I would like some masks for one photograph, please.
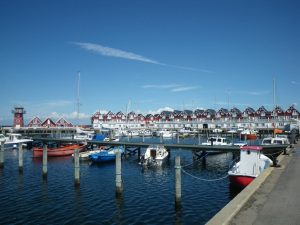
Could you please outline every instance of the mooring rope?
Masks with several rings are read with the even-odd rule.
[[[211,179],[207,179],[199,177],[196,176],[192,174],[187,172],[187,171],[182,168],[188,166],[186,165],[184,166],[182,166],[181,169],[182,172],[191,177],[198,180],[208,182],[219,181],[227,178],[230,175],[226,174],[225,176],[217,178]],[[229,162],[228,166],[229,168],[231,167],[233,163],[239,159],[239,157]],[[190,163],[189,165],[191,165]]]
[[[202,156],[196,160],[195,159],[192,163],[182,166],[180,167],[182,168],[187,167],[194,164],[196,162],[207,156],[209,153],[206,153],[206,154]]]
[[[195,176],[187,172],[183,169],[181,167],[182,172],[190,176],[195,179],[202,181],[210,182],[217,181],[225,179],[229,176],[228,174],[225,176],[219,178],[211,179],[206,179],[198,177]]]

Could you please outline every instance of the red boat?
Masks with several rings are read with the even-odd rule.
[[[271,165],[272,161],[266,156],[261,153],[262,147],[258,146],[243,146],[241,147],[240,156],[240,161],[236,163],[235,164],[229,171],[228,173],[230,181],[233,185],[243,187],[247,186],[250,183],[265,169]]]
[[[80,151],[86,146],[82,145],[76,144],[71,144],[69,145],[63,145],[59,147],[51,148],[47,148],[47,155],[51,157],[52,156],[69,156],[73,154],[75,150],[75,149],[79,149]],[[43,148],[39,147],[35,148],[33,148],[33,157],[42,157],[43,155]]]
[[[246,140],[256,140],[257,138],[257,131],[254,130],[250,130],[248,129],[241,132],[241,139]]]

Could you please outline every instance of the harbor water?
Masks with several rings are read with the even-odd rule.
[[[122,176],[124,189],[121,197],[116,199],[115,190],[115,163],[93,164],[86,162],[80,162],[80,185],[77,189],[74,185],[74,163],[72,157],[48,157],[48,177],[45,181],[42,176],[42,158],[32,158],[32,151],[29,149],[24,151],[23,172],[19,174],[18,165],[18,150],[5,150],[5,159],[4,168],[0,169],[0,224],[204,224],[229,202],[240,190],[233,189],[230,185],[227,173],[229,165],[232,160],[232,155],[228,153],[207,156],[206,161],[193,159],[192,151],[179,149],[171,151],[171,155],[168,161],[161,167],[142,168],[138,163],[137,155],[127,157],[122,159]],[[175,156],[181,156],[181,164],[186,172],[182,174],[182,197],[181,208],[175,210],[175,175],[174,162]],[[160,138],[145,138],[145,142],[159,142]],[[193,143],[198,141],[194,138],[185,138],[184,143]],[[132,139],[128,141],[142,141],[138,139]],[[166,141],[176,143],[176,139]]]

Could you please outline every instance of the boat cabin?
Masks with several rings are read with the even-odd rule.
[[[8,138],[7,136],[7,141],[13,141],[20,140],[22,138],[21,134],[13,133],[9,133],[7,134]]]
[[[278,136],[274,137],[268,137],[263,139],[262,141],[262,145],[283,145],[290,144],[288,138],[286,137],[281,136]]]
[[[202,145],[230,145],[230,142],[228,141],[229,140],[223,137],[211,137],[207,139],[207,142],[203,142]]]
[[[261,160],[266,157],[261,153],[262,147],[258,146],[243,146],[242,148],[241,146],[240,159],[240,166],[239,164],[240,173],[243,174],[250,176],[255,176],[259,175],[262,171],[270,165],[271,161],[272,160]]]

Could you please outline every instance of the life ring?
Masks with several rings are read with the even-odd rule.
[[[98,149],[103,150],[105,149],[105,146],[99,146],[101,147]]]

